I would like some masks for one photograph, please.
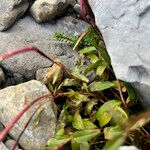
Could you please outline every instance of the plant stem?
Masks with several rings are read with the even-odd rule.
[[[88,29],[87,31],[82,34],[81,35],[78,39],[74,47],[73,46],[73,50],[75,50],[84,37],[89,33],[91,29]]]
[[[117,83],[120,96],[122,103],[124,105],[126,112],[128,112],[127,109],[128,111],[127,106],[127,105],[123,95],[120,83],[120,82],[117,78]]]
[[[17,144],[18,144],[21,137],[28,126],[30,122],[34,116],[36,112],[40,109],[41,106],[50,101],[46,101],[48,102],[45,102],[42,104],[34,111],[25,125],[23,129],[19,135],[14,145],[13,146],[12,150],[15,150],[17,146]]]
[[[52,62],[60,66],[61,67],[63,66],[59,63],[55,61],[46,54],[40,50],[40,49],[35,46],[28,46],[26,47],[14,50],[11,51],[2,55],[0,55],[0,61],[4,60],[15,55],[22,53],[31,52],[29,51],[34,51],[38,53]]]

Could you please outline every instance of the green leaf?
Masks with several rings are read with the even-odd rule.
[[[66,129],[62,128],[58,130],[55,135],[56,137],[59,136],[63,135],[65,130]]]
[[[111,65],[111,61],[108,53],[106,49],[104,49],[101,53],[103,59],[104,59],[107,64]]]
[[[84,82],[82,85],[81,89],[84,91],[88,92],[88,85]]]
[[[132,101],[137,99],[137,94],[135,90],[131,85],[132,84],[127,83],[124,83],[127,89],[127,91],[129,99],[130,100]]]
[[[97,115],[97,117],[99,121],[100,126],[102,127],[108,124],[111,119],[111,115],[107,112],[105,112],[99,115]]]
[[[67,93],[66,93],[68,97],[71,97],[75,95],[75,91],[71,89],[69,89]]]
[[[59,136],[54,137],[56,138],[51,138],[47,143],[46,147],[50,150],[58,150],[71,140],[71,138],[67,136],[63,135]]]
[[[79,142],[84,142],[89,141],[96,137],[96,136],[100,134],[100,130],[98,129],[90,129],[92,130],[87,130],[77,131],[73,133],[72,138],[73,139]]]
[[[104,103],[99,109],[97,113],[99,115],[105,112],[108,112],[113,110],[114,108],[114,107],[122,105],[120,104],[122,103],[118,100],[111,100],[109,101]]]
[[[78,38],[77,34],[76,36],[71,37],[71,39],[74,44],[75,45],[78,39]]]
[[[71,143],[72,150],[85,150],[89,149],[89,147],[87,142],[91,140],[100,134],[100,130],[98,129],[90,129],[92,130],[87,130],[77,131],[73,133]],[[86,149],[83,149],[84,148]]]
[[[82,120],[84,128],[85,129],[94,129],[99,128],[97,126],[92,123],[89,119],[84,119]]]
[[[67,124],[68,123],[72,123],[74,119],[75,118],[71,115],[68,115],[66,119]]]
[[[95,47],[91,46],[92,47],[87,47],[81,50],[80,51],[81,54],[85,54],[98,52],[97,51],[97,49]]]
[[[91,63],[94,63],[100,59],[96,56],[98,55],[92,54],[88,54],[87,56],[90,60]]]
[[[116,106],[115,108],[114,106],[114,110],[110,111],[111,117],[112,117],[111,122],[113,124],[117,125],[121,125],[125,124],[128,120],[128,117],[126,113],[120,106]]]
[[[76,83],[75,79],[71,79],[67,78],[63,80],[63,81],[58,88],[59,91],[62,87],[69,86],[77,86],[77,81]]]
[[[76,140],[72,140],[71,144],[72,150],[89,150],[90,149],[89,144],[88,142],[84,142],[80,143],[82,142],[77,142]]]
[[[72,150],[80,150],[80,142],[76,142],[78,141],[72,139],[71,142],[71,146]]]
[[[83,142],[81,143],[80,144],[80,150],[89,150],[90,148],[89,143],[87,142]]]
[[[96,71],[96,75],[101,76],[104,72],[106,68],[106,66],[104,65],[102,65],[98,67]]]
[[[73,70],[72,75],[81,80],[87,83],[89,82],[89,80],[85,75],[81,74],[78,68],[76,66]]]
[[[94,106],[97,104],[98,100],[96,99],[90,99],[92,100],[88,101],[85,107],[85,115],[90,115]]]
[[[76,91],[74,95],[74,98],[78,101],[82,101],[86,102],[89,101],[88,96],[86,95],[84,95],[80,93],[77,91]]]
[[[57,123],[57,131],[61,130],[59,129],[64,129],[64,128],[66,125],[66,119],[69,114],[68,109],[67,111],[67,107],[68,106],[64,105],[62,110],[59,116]]]
[[[115,87],[115,84],[113,82],[105,81],[100,81],[98,82],[94,82],[89,85],[89,89],[91,92],[95,92],[102,91],[108,89],[112,87]]]
[[[50,83],[48,83],[48,88],[53,94],[55,90],[52,84]]]
[[[105,139],[109,140],[113,139],[118,136],[122,134],[123,134],[124,131],[123,130],[120,126],[112,126],[104,128],[104,133]]]
[[[126,137],[124,133],[124,135],[120,134],[120,135],[111,140],[107,142],[106,143],[104,147],[104,150],[118,150],[118,148],[122,145],[125,140]]]
[[[91,64],[86,68],[85,73],[87,73],[92,70],[96,68],[100,65],[100,60],[96,61],[96,62]]]
[[[84,127],[81,116],[80,115],[77,111],[74,116],[74,122],[72,124],[75,129],[80,130],[84,129]]]
[[[67,92],[66,94],[68,98],[67,101],[67,105],[72,113],[74,114],[76,111],[80,111],[82,108],[82,103],[85,102],[89,101],[89,99],[87,95],[84,95],[80,93],[77,91],[76,92],[70,89],[69,90],[68,94]]]
[[[96,115],[97,120],[98,120],[101,127],[105,126],[111,119],[111,122],[115,124],[116,125],[120,125],[126,123],[126,122],[128,119],[128,117],[124,110],[120,107],[121,103],[120,101],[116,100],[113,100],[109,101],[103,104],[99,109]]]

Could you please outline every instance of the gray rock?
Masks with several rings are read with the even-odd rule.
[[[122,80],[132,83],[134,85],[141,95],[141,100],[142,104],[146,107],[150,107],[150,50],[149,52],[150,47],[149,42],[150,44],[150,5],[150,1],[144,0],[100,0],[101,1],[93,0],[89,0],[89,2],[95,15],[97,25],[101,31],[103,35],[107,48],[109,54],[111,58],[113,68],[117,77]]]
[[[0,68],[0,85],[2,85],[5,81],[5,76],[2,68]]]
[[[15,84],[17,84],[25,82],[25,80],[24,76],[18,73],[14,73],[13,75],[14,81],[15,79]]]
[[[117,150],[139,150],[137,147],[133,146],[122,146]]]
[[[46,72],[50,69],[48,68],[40,68],[42,69],[38,69],[36,72],[36,80],[43,82]]]
[[[39,22],[43,22],[50,21],[56,17],[57,16],[61,15],[64,10],[68,5],[67,0],[36,0],[32,5],[30,9],[31,14],[36,21]]]
[[[3,144],[0,140],[0,150],[9,150],[4,144],[4,142]]]
[[[7,70],[5,70],[5,79],[6,77],[5,82],[2,87],[7,87],[13,85],[14,85],[25,82],[26,81],[27,81],[24,76],[18,73],[15,73],[7,72]]]
[[[73,6],[76,4],[77,4],[77,0],[67,0],[67,3]]]
[[[9,31],[5,32],[0,32],[0,38],[1,36],[0,45],[0,54],[2,54],[10,51],[14,49],[20,48],[29,45],[35,45],[41,49],[43,51],[53,58],[57,58],[61,60],[64,65],[69,68],[71,68],[77,59],[77,52],[72,49],[71,47],[64,43],[60,42],[54,41],[53,36],[55,31],[62,32],[72,35],[76,35],[79,34],[83,32],[87,29],[87,24],[83,22],[76,19],[76,24],[73,23],[74,18],[70,17],[66,17],[61,19],[57,21],[55,25],[49,24],[38,24],[30,17],[25,17],[17,22]],[[27,79],[33,79],[35,74],[35,71],[41,68],[51,66],[52,63],[38,54],[34,52],[30,52],[23,54],[17,55],[2,62],[2,66],[7,70],[13,73],[18,73],[22,75]],[[62,57],[62,55],[58,57],[57,55],[59,50],[64,51],[64,55]],[[71,53],[72,57],[69,57]]]
[[[7,78],[5,83],[4,87],[13,86],[11,85],[16,85],[14,78]]]
[[[40,109],[36,113],[21,138],[19,142],[20,145],[26,150],[28,149],[37,150],[41,149],[46,143],[48,139],[54,136],[56,126],[57,118],[57,114],[56,107],[53,101],[53,99],[51,96],[48,98],[43,98],[43,100],[39,101],[30,108],[21,118],[15,125],[11,130],[9,134],[15,139],[17,139],[20,133],[23,129],[28,120],[35,110],[41,105]],[[50,93],[46,86],[40,82],[35,80],[33,80],[28,82],[20,84],[16,86],[11,86],[4,89],[0,90],[0,106],[1,122],[5,125],[21,110],[28,104],[32,101],[37,98],[45,95],[50,94]]]
[[[7,148],[11,150],[16,142],[15,140],[10,139],[6,141],[5,144]],[[15,148],[18,149],[18,146]]]
[[[19,18],[26,12],[29,6],[29,4],[28,0],[1,0],[0,11],[0,31],[2,31],[6,30]]]
[[[3,124],[0,122],[0,134],[4,128]]]
[[[80,5],[79,4],[75,4],[74,6],[74,10],[79,14],[80,14]]]

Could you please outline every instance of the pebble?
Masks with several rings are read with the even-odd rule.
[[[5,80],[5,76],[2,68],[0,68],[0,85],[4,84]]]

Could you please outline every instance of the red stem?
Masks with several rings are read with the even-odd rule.
[[[80,9],[82,18],[90,25],[91,25],[91,26],[95,31],[102,40],[103,38],[100,32],[95,23],[95,17],[91,8],[88,2],[88,0],[80,0]],[[85,16],[89,15],[90,18],[89,19]]]
[[[1,141],[5,138],[8,133],[12,128],[14,125],[22,116],[33,104],[42,99],[50,96],[52,94],[46,94],[46,95],[39,97],[28,104],[12,119],[6,126],[4,130],[1,132],[0,137],[0,141]]]
[[[25,125],[23,130],[22,130],[15,143],[13,146],[12,150],[15,150],[18,144],[21,137],[28,126],[30,122],[34,116],[35,114],[39,109],[42,105],[48,102],[50,101],[48,101],[46,102],[45,102],[38,107],[33,113],[30,117],[26,124]]]
[[[26,47],[14,50],[11,51],[2,55],[0,55],[0,61],[1,61],[13,56],[14,55],[21,54],[19,53],[24,53],[32,51],[34,51],[38,53],[46,58],[52,62],[60,66],[61,67],[63,66],[57,62],[56,62],[52,59],[46,54],[39,49],[35,46],[28,46]]]
[[[82,17],[87,23],[91,25],[93,21],[94,22],[95,22],[95,18],[90,6],[88,2],[88,0],[80,0],[80,9]],[[90,18],[89,19],[85,16],[88,15]]]

